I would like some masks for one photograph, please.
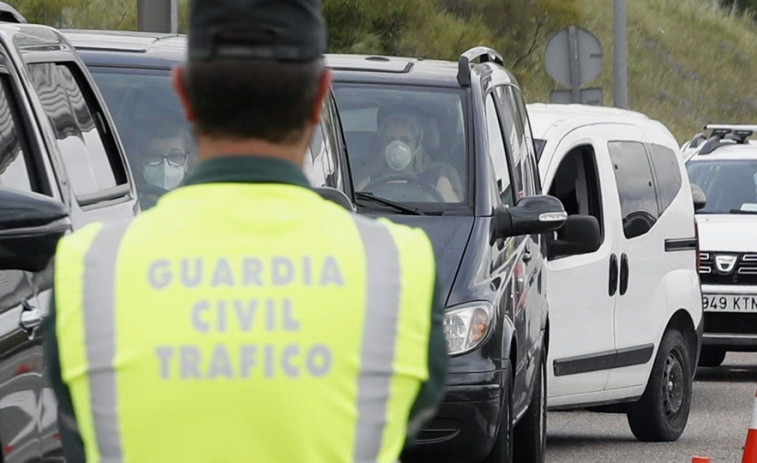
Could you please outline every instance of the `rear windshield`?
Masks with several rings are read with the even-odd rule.
[[[347,142],[355,190],[416,208],[428,213],[468,209],[470,200],[469,184],[468,180],[471,162],[468,147],[465,98],[462,90],[427,87],[387,86],[364,84],[335,84],[335,93]],[[371,202],[370,207],[382,207]]]

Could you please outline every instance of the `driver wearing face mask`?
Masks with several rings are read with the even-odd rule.
[[[162,137],[157,136],[147,141],[141,156],[141,164],[138,169],[141,173],[141,180],[137,186],[141,209],[145,210],[154,206],[162,195],[178,187],[183,180],[189,167],[192,152],[191,143],[186,135],[180,132],[175,132],[172,136]]]
[[[433,200],[451,203],[462,201],[461,181],[456,171],[448,166],[434,161],[426,146],[432,144],[430,139],[439,136],[438,129],[434,134],[435,122],[429,118],[424,119],[422,115],[416,114],[410,110],[399,110],[392,108],[379,113],[379,129],[378,134],[379,152],[371,175],[358,183],[358,190],[371,191],[372,186],[389,182],[400,183],[404,177],[406,183],[414,179],[421,185],[427,185],[434,190]],[[399,200],[403,198],[391,198]]]

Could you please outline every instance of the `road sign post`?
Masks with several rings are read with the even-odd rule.
[[[627,65],[627,33],[626,0],[614,0],[614,29],[613,52],[613,91],[614,105],[619,108],[628,109],[628,88]]]
[[[138,10],[138,27],[140,31],[153,32],[178,33],[178,5],[177,0],[138,0],[137,6]]]
[[[545,53],[545,66],[547,71],[557,83],[571,89],[570,91],[556,91],[552,93],[552,101],[557,102],[593,104],[602,104],[602,89],[591,89],[581,90],[582,86],[595,80],[601,74],[603,55],[601,44],[597,38],[589,31],[581,28],[571,26],[556,33],[547,46]]]

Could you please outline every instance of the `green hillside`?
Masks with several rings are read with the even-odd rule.
[[[548,101],[550,91],[557,88],[544,70],[542,61],[545,44],[555,31],[572,24],[585,27],[600,37],[605,49],[605,72],[590,86],[601,86],[605,91],[605,104],[612,104],[612,0],[324,0],[324,9],[330,28],[330,51],[412,56],[454,60],[464,49],[481,44],[493,46],[502,52],[510,69],[519,77],[529,101]],[[627,0],[629,27],[629,98],[631,107],[664,122],[682,142],[708,122],[757,122],[757,23],[743,13],[743,6],[757,5],[757,0]],[[136,0],[5,0],[17,7],[32,21],[59,27],[119,29],[135,29],[137,24]],[[180,0],[182,31],[186,25],[188,0]],[[721,4],[735,4],[736,8],[725,8]]]
[[[713,0],[627,0],[629,56],[629,102],[631,107],[665,123],[682,143],[708,122],[757,123],[757,26],[746,16],[713,6]],[[613,18],[610,0],[579,0],[583,26],[593,31],[602,41],[605,52],[605,68],[599,79],[591,85],[603,87],[605,91],[605,104],[612,104],[612,28]],[[548,101],[550,92],[555,85],[545,73],[536,73],[524,83],[530,101]]]

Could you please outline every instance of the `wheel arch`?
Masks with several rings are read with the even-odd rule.
[[[683,334],[687,344],[688,352],[691,362],[692,373],[696,372],[697,361],[699,354],[700,345],[696,328],[692,319],[688,311],[684,309],[680,309],[674,313],[665,329],[663,335],[672,329],[676,329]]]

